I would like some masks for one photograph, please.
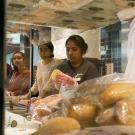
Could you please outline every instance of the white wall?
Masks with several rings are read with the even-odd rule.
[[[89,30],[84,32],[78,35],[81,35],[85,40],[88,45],[88,50],[85,56],[87,57],[94,58],[99,58],[100,60],[100,29],[96,29],[92,30]],[[68,34],[69,36],[65,38],[60,38],[62,39],[52,41],[54,45],[54,54],[55,58],[60,58],[60,59],[64,58],[68,58],[66,56],[66,52],[65,43],[68,37],[73,34],[71,30],[71,35],[69,32]],[[38,61],[39,63],[40,58],[38,52],[37,46],[34,46],[34,63],[32,64],[37,65]],[[52,35],[54,40],[54,36],[55,38],[56,39],[55,35],[53,35],[54,34],[58,34],[56,32],[54,33],[52,31]],[[62,32],[64,32],[63,29]],[[59,37],[58,35],[56,36]],[[61,34],[60,32],[59,34]]]
[[[86,31],[78,35],[81,35],[85,40],[88,45],[88,50],[85,56],[87,57],[96,58],[100,58],[100,29],[96,29],[92,30]],[[61,38],[63,39],[53,41],[53,42],[55,49],[54,54],[56,58],[66,58],[66,53],[65,42],[68,37],[66,38]]]
[[[85,40],[88,45],[88,50],[86,54],[87,57],[94,58],[99,58],[100,60],[100,40],[101,42],[100,37],[100,29],[92,29],[94,30],[89,30],[80,34]]]

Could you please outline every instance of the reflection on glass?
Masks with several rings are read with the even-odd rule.
[[[14,113],[15,113],[25,116],[28,110],[28,106],[27,106],[21,102],[20,101],[20,96],[22,96],[28,93],[30,88],[30,79],[31,81],[30,74],[30,38],[29,33],[25,32],[26,33],[16,32],[18,33],[10,32],[6,32],[6,61],[7,73],[5,87],[5,109]]]

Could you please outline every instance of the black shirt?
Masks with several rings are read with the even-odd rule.
[[[87,80],[94,78],[98,76],[98,72],[96,66],[91,62],[85,59],[84,59],[82,63],[78,68],[74,68],[71,64],[69,60],[66,60],[56,68],[58,69],[64,73],[72,77],[78,78],[78,82],[79,84]]]

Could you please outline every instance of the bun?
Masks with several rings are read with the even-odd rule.
[[[119,100],[132,97],[134,94],[135,96],[135,84],[127,83],[114,83],[116,84],[112,84],[105,89],[101,94],[99,98],[100,102],[104,105],[102,106],[107,106],[112,105],[118,101]]]
[[[76,119],[80,122],[81,126],[85,126],[84,127],[92,123],[93,123],[95,117],[97,113],[97,107],[94,105],[88,102],[82,101],[81,98],[78,102],[75,98],[76,101],[73,103],[72,108],[71,106],[68,110],[68,116]]]
[[[88,120],[89,118],[89,120],[93,118],[95,115],[95,113],[96,109],[94,105],[82,104],[81,103],[79,104],[72,105],[74,106],[70,109],[69,110],[69,116],[77,119],[78,120]]]
[[[59,133],[64,133],[74,130],[78,130],[80,129],[80,125],[78,121],[72,118],[66,117],[55,117],[57,118],[53,118],[48,121],[47,122],[46,124],[41,127],[38,131],[32,134],[33,135],[55,135]]]
[[[42,120],[43,117],[49,115],[51,113],[52,113],[54,107],[58,105],[57,104],[64,98],[60,95],[58,94],[54,94],[56,95],[52,95],[41,99],[36,100],[35,102],[31,104],[31,113],[32,113],[34,117],[33,118],[37,120]]]
[[[129,125],[135,125],[135,100],[121,100],[123,101],[119,101],[116,105],[116,112],[117,120],[118,120],[120,124]]]
[[[98,114],[98,115],[95,120],[96,120],[96,123],[100,125],[112,125],[117,124],[114,118],[115,114],[114,113],[114,108],[112,107],[110,108],[108,108],[104,110],[101,110]]]
[[[56,69],[54,70],[53,71],[51,75],[51,77],[54,81],[57,75],[62,74],[62,72],[60,70]]]

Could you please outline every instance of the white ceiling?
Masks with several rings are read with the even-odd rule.
[[[21,29],[26,29],[31,25],[61,27],[68,28],[85,30],[92,29],[109,25],[119,21],[119,20],[116,14],[121,10],[130,7],[134,7],[135,5],[135,0],[7,0],[6,9],[6,13],[7,27],[8,31],[17,31]]]

